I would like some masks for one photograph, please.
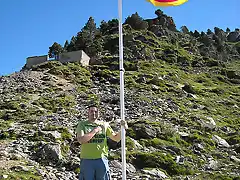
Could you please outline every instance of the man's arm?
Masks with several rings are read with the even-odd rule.
[[[93,138],[96,133],[100,131],[101,131],[102,128],[100,126],[96,128],[91,131],[91,132],[84,134],[83,131],[82,131],[78,133],[77,134],[77,138],[78,142],[82,144],[86,143]]]
[[[108,136],[114,141],[119,142],[121,139],[121,130],[117,133],[116,133],[112,131],[110,135]],[[128,129],[128,125],[127,125],[126,121],[121,121],[121,125],[124,126],[125,130]]]

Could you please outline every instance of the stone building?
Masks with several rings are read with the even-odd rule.
[[[42,55],[44,56],[36,56],[28,57],[26,61],[26,67],[29,68],[30,68],[34,65],[40,64],[46,62],[48,60],[48,56],[46,55]]]
[[[87,66],[89,65],[90,57],[82,50],[78,50],[80,51],[65,52],[60,54],[58,58],[59,59],[50,59],[53,60],[57,60],[63,63],[72,62],[78,62],[82,64],[83,66]],[[30,68],[34,65],[36,65],[49,61],[49,59],[47,55],[43,55],[41,56],[36,56],[28,57],[26,60],[26,68]]]

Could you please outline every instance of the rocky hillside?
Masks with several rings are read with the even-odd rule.
[[[157,10],[158,19],[141,20],[136,24],[130,18],[136,18],[137,14],[133,15],[127,19],[124,25],[124,38],[125,96],[126,118],[130,127],[127,133],[127,177],[132,180],[137,179],[224,179],[235,180],[240,179],[240,53],[238,36],[229,35],[234,33],[224,31],[218,28],[215,32],[202,33],[190,32],[185,28],[182,32],[177,31],[171,18]],[[102,25],[96,37],[97,47],[87,46],[90,42],[85,33],[87,28],[78,33],[78,38],[85,38],[86,44],[72,43],[66,45],[65,50],[69,51],[79,47],[92,54],[91,65],[86,68],[77,63],[62,64],[56,61],[52,61],[6,76],[0,77],[0,177],[4,179],[77,179],[79,171],[79,164],[80,146],[74,141],[75,137],[74,130],[79,120],[86,118],[86,106],[93,100],[99,103],[101,108],[101,118],[109,122],[115,130],[119,130],[119,125],[115,120],[119,118],[120,113],[118,57],[118,36],[116,28],[116,21],[112,20]],[[121,149],[114,143],[110,153],[110,160],[111,172],[113,179],[121,179]],[[57,51],[51,48],[50,52],[53,56]]]

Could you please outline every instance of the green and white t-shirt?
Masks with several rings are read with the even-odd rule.
[[[110,136],[113,132],[112,128],[111,128],[107,122],[99,121],[95,123],[94,123],[87,121],[83,121],[79,122],[77,127],[76,130],[77,133],[81,133],[82,135],[90,132],[95,128],[98,126],[101,126],[102,130],[96,134],[95,135],[89,142],[81,145],[81,150],[80,157],[84,159],[96,159],[109,156],[108,155],[107,136]]]

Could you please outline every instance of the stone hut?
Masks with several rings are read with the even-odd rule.
[[[30,68],[34,65],[40,64],[46,62],[48,60],[48,56],[46,55],[42,55],[44,56],[36,56],[28,57],[26,61],[26,67],[29,68]]]
[[[55,60],[59,61],[63,63],[72,62],[77,62],[81,63],[82,66],[87,66],[89,65],[90,57],[82,50],[78,50],[80,51],[65,52],[60,54],[58,58],[59,59],[52,59],[50,60]],[[49,59],[47,55],[43,55],[41,56],[36,56],[28,57],[26,61],[26,68],[30,68],[34,65],[36,65],[49,61]]]

